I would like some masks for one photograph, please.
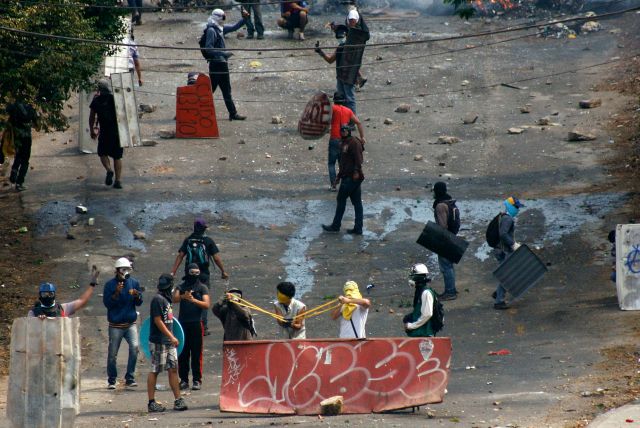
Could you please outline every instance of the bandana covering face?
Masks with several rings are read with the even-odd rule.
[[[510,216],[515,218],[517,215],[519,211],[519,209],[517,208],[509,202],[512,198],[509,198],[504,201],[504,205],[507,213]]]
[[[285,295],[279,291],[277,291],[277,298],[278,302],[284,305],[288,305],[287,306],[291,303],[291,297]]]
[[[347,281],[344,286],[344,296],[351,299],[360,299],[363,297],[359,291],[357,283],[353,281]],[[353,303],[343,304],[342,311],[342,315],[346,320],[350,320],[354,311],[357,309],[358,305]]]
[[[208,25],[214,25],[220,29],[221,30],[223,30],[223,22],[225,18],[225,12],[220,9],[214,9],[214,10],[208,20]]]

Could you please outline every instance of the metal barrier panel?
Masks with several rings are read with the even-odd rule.
[[[137,103],[135,97],[133,78],[132,73],[129,72],[125,73],[115,73],[111,75],[118,127],[119,138],[121,147],[136,147],[141,146],[141,137],[138,119]]]
[[[431,221],[428,221],[421,234],[416,242],[427,249],[457,264],[461,259],[469,244],[467,241],[435,223]]]
[[[194,85],[181,86],[177,88],[176,103],[176,138],[219,138],[219,133],[217,123],[210,78],[205,74],[199,74]]]
[[[73,427],[75,419],[80,407],[80,363],[79,318],[59,318],[42,320],[34,318],[17,318],[12,325],[10,371],[6,414],[12,426],[38,428]]]
[[[640,224],[621,224],[616,226],[616,285],[619,305],[622,310],[640,310]]]
[[[320,414],[320,401],[339,394],[344,397],[343,413],[366,413],[387,411],[428,404],[442,402],[448,381],[451,352],[451,342],[449,338],[383,338],[359,340],[335,339],[314,339],[308,340],[223,342],[223,371],[220,395],[220,407],[221,411],[273,414]]]
[[[91,138],[89,125],[90,109],[89,107],[95,93],[88,93],[85,91],[81,91],[78,93],[79,103],[79,113],[78,140],[80,152],[88,154],[93,153],[97,153],[97,138],[95,141]]]
[[[519,248],[504,261],[493,273],[507,291],[515,298],[519,297],[538,282],[547,271],[547,269],[543,262],[523,243]]]

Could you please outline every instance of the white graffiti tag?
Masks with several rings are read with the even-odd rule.
[[[237,382],[240,375],[242,371],[243,366],[239,362],[235,349],[225,349],[225,356],[227,360],[227,364],[228,369],[226,383],[222,386],[226,386]]]

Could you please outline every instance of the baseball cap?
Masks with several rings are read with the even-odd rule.
[[[173,283],[173,277],[169,274],[164,273],[160,276],[158,281],[158,285],[157,286],[158,290],[165,290],[172,287]]]

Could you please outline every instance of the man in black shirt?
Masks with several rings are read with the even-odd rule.
[[[111,93],[109,81],[103,79],[98,82],[98,89],[99,93],[93,99],[90,105],[90,110],[89,125],[91,138],[94,139],[98,138],[98,154],[102,164],[107,172],[105,180],[105,185],[120,189],[122,188],[120,177],[121,179],[123,149],[120,144],[114,98]],[[96,132],[96,118],[99,125],[99,132]],[[111,167],[109,157],[113,158],[113,170]],[[115,182],[114,179],[114,169],[115,171]]]
[[[173,294],[173,303],[180,302],[179,320],[183,328],[185,339],[184,348],[178,359],[180,383],[180,390],[189,389],[189,369],[191,365],[193,382],[192,390],[200,390],[202,381],[202,365],[203,337],[204,331],[202,319],[202,312],[208,311],[210,303],[208,287],[199,280],[200,270],[197,264],[193,263],[188,265],[188,272],[183,278],[184,282],[177,287]]]
[[[10,175],[10,182],[14,184],[17,191],[21,191],[25,190],[24,181],[29,168],[29,163],[32,144],[32,133],[31,129],[36,123],[37,117],[37,113],[30,105],[20,102],[16,102],[8,105],[6,109],[8,116],[8,126],[13,132],[13,141],[15,148],[15,156]]]
[[[225,270],[221,259],[219,255],[219,250],[214,241],[209,237],[205,235],[207,227],[205,219],[200,217],[195,219],[194,224],[194,232],[184,240],[179,250],[170,275],[175,276],[176,272],[185,257],[185,275],[188,274],[187,266],[192,263],[196,263],[200,269],[201,275],[201,280],[210,288],[210,273],[209,268],[210,260],[212,260],[220,270],[222,279],[227,279],[229,276]],[[202,319],[204,326],[204,336],[209,335],[208,326],[208,311],[203,311]]]
[[[162,274],[158,282],[158,292],[151,301],[150,310],[151,324],[149,338],[149,346],[152,356],[152,369],[148,376],[147,384],[148,400],[148,412],[162,412],[166,410],[164,406],[155,401],[155,391],[158,374],[165,369],[168,373],[169,383],[175,398],[174,405],[174,410],[182,411],[188,408],[180,393],[177,371],[177,348],[180,342],[173,334],[173,313],[171,304],[173,277],[167,274]]]

